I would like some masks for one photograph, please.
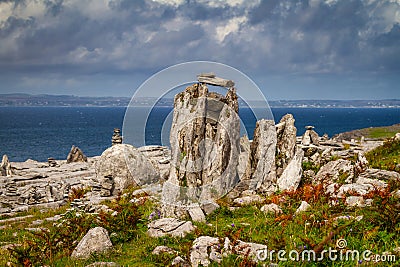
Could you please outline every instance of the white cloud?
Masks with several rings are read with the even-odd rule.
[[[65,0],[64,2],[64,6],[76,12],[79,12],[88,18],[98,20],[103,20],[108,19],[114,16],[113,12],[109,7],[110,0],[84,0],[86,1],[78,0]]]
[[[159,3],[164,5],[177,6],[181,5],[186,2],[184,1],[186,0],[151,0],[151,1]]]
[[[2,24],[12,15],[13,9],[13,3],[11,2],[0,2],[0,29],[2,28]]]
[[[261,0],[198,0],[199,3],[203,3],[209,6],[210,7],[216,8],[217,7],[226,7],[224,6],[236,7],[240,6],[241,7],[253,7],[259,5],[260,1]]]
[[[232,34],[238,33],[242,24],[246,23],[247,19],[247,17],[243,16],[241,17],[236,17],[227,21],[225,25],[217,26],[215,30],[216,30],[216,38],[219,43],[222,43],[228,35],[234,33]]]
[[[77,63],[81,63],[85,64],[88,63],[94,63],[98,62],[102,59],[103,49],[101,48],[96,48],[91,51],[87,48],[82,46],[79,46],[74,50],[69,53],[69,56],[70,62]]]

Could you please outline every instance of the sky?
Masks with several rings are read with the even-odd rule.
[[[400,0],[200,0],[0,0],[0,93],[61,94],[84,96],[132,96],[135,90],[151,75],[172,65],[189,61],[203,60],[224,63],[245,73],[258,85],[268,100],[329,99],[400,99]]]

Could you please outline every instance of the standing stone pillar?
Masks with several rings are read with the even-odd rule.
[[[228,193],[237,182],[238,178],[236,169],[238,164],[239,148],[240,120],[238,114],[238,103],[235,89],[231,87],[225,96],[213,92],[209,93],[206,84],[198,83],[188,87],[182,92],[176,95],[174,101],[174,111],[170,137],[172,155],[170,177],[164,184],[162,198],[164,216],[184,216],[193,206],[197,207],[200,205],[217,199]]]

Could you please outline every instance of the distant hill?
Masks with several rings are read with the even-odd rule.
[[[82,106],[95,107],[127,107],[131,99],[128,97],[82,97],[70,95],[50,95],[44,94],[38,95],[34,95],[19,93],[14,93],[12,94],[0,94],[0,106],[23,107],[33,106],[36,107],[44,106],[65,107]],[[388,99],[384,100],[289,100],[269,101],[270,107],[277,108],[361,108],[400,108],[400,99]],[[133,103],[137,106],[148,106],[156,100],[155,98],[139,98]],[[157,103],[158,106],[173,106],[173,98],[166,98]],[[250,104],[254,107],[264,107],[264,102],[260,101],[251,101]],[[247,106],[244,102],[240,100],[240,106]]]

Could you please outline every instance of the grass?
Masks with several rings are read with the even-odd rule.
[[[379,139],[384,139],[393,137],[400,129],[399,129],[400,127],[393,128],[395,127],[392,126],[388,126],[390,127],[381,127],[369,128],[366,137],[370,138]]]
[[[370,167],[382,169],[387,170],[400,172],[400,168],[398,167],[400,163],[400,140],[394,141],[391,139],[385,141],[383,145],[367,153],[366,157],[369,163]]]
[[[35,216],[23,222],[15,223],[0,231],[0,242],[17,243],[23,246],[10,255],[10,251],[0,250],[0,266],[6,266],[7,262],[14,262],[18,266],[37,266],[41,265],[60,266],[84,266],[96,261],[114,261],[123,266],[168,266],[176,255],[152,255],[151,253],[156,246],[164,245],[175,249],[180,256],[189,259],[193,239],[205,235],[222,238],[228,237],[233,243],[237,240],[266,244],[269,250],[294,250],[300,253],[306,249],[312,249],[320,253],[323,249],[336,248],[337,239],[346,239],[349,249],[362,251],[367,250],[380,254],[400,246],[400,213],[399,200],[393,197],[389,188],[382,191],[375,190],[366,197],[374,199],[372,207],[360,208],[348,208],[344,203],[346,199],[335,199],[325,193],[325,188],[321,185],[304,185],[296,191],[282,192],[265,198],[265,203],[276,203],[282,208],[283,214],[266,214],[260,211],[260,205],[247,206],[231,211],[226,202],[221,202],[222,206],[207,218],[207,223],[195,223],[197,230],[183,238],[164,237],[160,238],[150,238],[146,233],[149,216],[156,207],[149,199],[139,205],[130,205],[129,196],[120,198],[115,201],[105,203],[111,208],[118,211],[120,215],[113,217],[101,214],[96,217],[92,215],[78,215],[73,212],[66,217],[62,228],[56,226],[60,223],[46,222],[40,227],[46,227],[51,230],[46,236],[38,236],[23,230],[34,220],[66,212],[66,207],[44,213],[37,210],[32,210],[26,213]],[[74,260],[68,257],[76,245],[73,241],[78,240],[91,228],[99,225],[105,227],[110,233],[114,233],[112,240],[115,249],[107,255],[95,255],[87,260]],[[255,266],[248,258],[231,255],[218,264],[214,263],[210,266]],[[355,266],[358,262],[333,262],[326,260],[319,262],[299,262],[296,266]],[[309,211],[298,214],[294,213],[303,199],[313,207]],[[334,220],[338,216],[363,216],[362,221],[350,220]],[[278,266],[293,266],[293,261],[281,262]],[[399,188],[400,184],[391,181],[390,189]],[[260,263],[260,265],[278,261],[274,260]],[[65,246],[59,245],[62,239]],[[369,266],[363,262],[362,266]]]

